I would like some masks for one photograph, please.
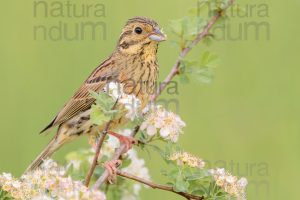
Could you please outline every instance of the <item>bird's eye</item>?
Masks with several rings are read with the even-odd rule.
[[[140,34],[141,34],[143,30],[141,29],[143,28],[137,27],[135,29],[135,33]]]

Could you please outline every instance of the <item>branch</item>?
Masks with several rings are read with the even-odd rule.
[[[202,196],[198,196],[183,192],[178,192],[173,189],[173,187],[164,185],[158,184],[142,178],[136,176],[128,173],[127,172],[123,172],[119,170],[117,171],[117,175],[133,180],[149,186],[154,189],[158,189],[168,191],[179,195],[184,197],[189,200],[202,200],[205,198]]]
[[[195,39],[192,41],[191,45],[183,49],[180,54],[172,68],[170,72],[161,85],[158,91],[152,96],[151,101],[155,101],[157,98],[162,92],[174,77],[179,74],[179,68],[182,61],[185,56],[190,52],[193,47],[197,45],[200,41],[208,35],[211,28],[222,15],[223,12],[234,3],[234,0],[230,0],[226,8],[225,8],[221,11],[216,13],[209,21],[205,27],[202,32],[199,32]],[[103,173],[92,187],[92,189],[98,189],[107,179],[109,174],[107,170],[106,169]],[[118,148],[113,157],[113,160],[117,159],[121,159],[120,158],[126,147],[123,144]],[[133,138],[139,130],[139,126],[136,126],[131,135]]]
[[[98,143],[97,143],[95,155],[93,159],[93,161],[87,175],[85,179],[85,186],[88,187],[92,176],[97,165],[98,160],[100,153],[101,148],[103,144],[105,138],[111,122],[111,120],[107,123],[106,124],[105,128],[100,136]]]
[[[98,142],[96,148],[95,157],[94,155],[93,161],[87,175],[85,179],[85,186],[88,187],[92,176],[97,165],[98,160],[100,153],[100,151],[102,147],[104,140],[107,134],[108,129],[110,128],[110,124],[112,123],[112,118],[110,121],[106,123],[105,127],[101,134]],[[117,99],[112,108],[112,110],[116,107],[118,100],[119,99]]]

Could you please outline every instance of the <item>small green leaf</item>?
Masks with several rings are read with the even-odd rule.
[[[90,117],[93,124],[100,125],[110,120],[110,117],[105,115],[103,111],[102,112],[100,107],[96,105],[92,105],[91,110],[91,112]]]
[[[176,181],[174,187],[175,191],[180,192],[186,192],[188,191],[189,183],[183,179],[183,177],[179,175],[178,177],[177,175]]]
[[[218,56],[207,51],[203,53],[200,61],[202,66],[211,66],[211,67],[215,66],[217,59],[218,61]]]
[[[90,91],[91,96],[96,100],[96,105],[99,105],[102,109],[107,110],[111,110],[114,104],[115,104],[115,100],[110,96],[107,93],[103,92],[97,93],[93,91]]]

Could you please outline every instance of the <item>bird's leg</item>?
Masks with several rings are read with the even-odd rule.
[[[114,183],[117,177],[117,167],[121,164],[121,160],[112,160],[104,163],[104,166],[105,168],[108,172],[109,173],[108,180],[109,183]],[[114,132],[110,131],[106,132],[110,135],[114,136],[114,137],[118,138],[121,144],[125,144],[126,149],[124,151],[125,154],[129,149],[131,149],[133,144],[137,144],[138,143],[136,139],[132,137],[124,136]]]
[[[126,148],[124,153],[125,153],[130,149],[131,149],[133,144],[138,144],[138,142],[135,138],[127,136],[124,136],[114,132],[110,131],[108,131],[108,135],[109,134],[119,139],[119,140],[121,144],[125,144]]]
[[[110,160],[112,161],[108,161],[104,163],[104,167],[108,172],[109,174],[108,179],[107,179],[110,184],[112,184],[116,181],[117,175],[117,168],[120,164],[121,166],[121,160]]]

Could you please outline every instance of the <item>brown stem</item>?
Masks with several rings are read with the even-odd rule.
[[[112,118],[110,121],[106,123],[105,127],[101,134],[98,142],[96,148],[95,157],[94,155],[93,161],[87,175],[85,179],[85,186],[88,187],[93,174],[95,169],[97,165],[98,160],[103,143],[109,129],[111,122],[112,124]],[[117,99],[112,108],[113,110],[116,106],[118,101],[118,99]]]
[[[101,148],[103,144],[105,138],[107,134],[108,129],[110,125],[111,121],[109,121],[106,125],[105,129],[100,136],[98,143],[97,143],[95,155],[93,159],[93,161],[87,175],[85,179],[85,186],[88,187],[92,176],[97,165],[98,160],[100,153]]]
[[[173,187],[159,184],[153,182],[136,176],[123,171],[123,172],[119,170],[117,171],[117,175],[142,183],[149,186],[154,189],[158,189],[167,191],[172,192],[181,196],[185,197],[186,199],[193,200],[202,200],[205,198],[202,196],[198,196],[183,192],[178,192],[173,189]]]

